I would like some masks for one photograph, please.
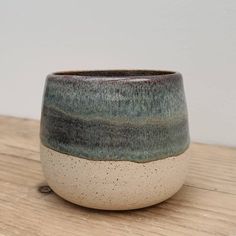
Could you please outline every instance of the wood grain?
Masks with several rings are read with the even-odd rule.
[[[39,193],[38,187],[46,184],[41,169],[39,158],[39,141],[38,137],[39,127],[38,121],[1,116],[0,122],[0,236],[29,235],[51,236],[74,235],[86,236],[91,235],[160,235],[227,235],[236,236],[236,149],[232,148],[201,144],[192,144],[190,149],[191,159],[189,174],[184,187],[172,198],[158,205],[140,210],[120,212],[110,212],[93,210],[77,206],[65,201],[53,193]]]

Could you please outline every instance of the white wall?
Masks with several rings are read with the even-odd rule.
[[[183,73],[190,116],[191,134],[193,140],[202,142],[222,144],[236,146],[236,39],[236,0],[207,0],[203,1],[183,0],[174,1],[166,0],[126,0],[88,1],[54,0],[48,1],[12,0],[6,1],[0,0],[0,114],[35,118],[39,119],[44,80],[47,73],[59,70],[82,69],[138,68],[178,70]]]

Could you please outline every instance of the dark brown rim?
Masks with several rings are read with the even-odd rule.
[[[77,77],[90,77],[105,78],[103,77],[110,78],[119,78],[126,77],[124,78],[131,77],[141,77],[166,76],[177,74],[178,74],[178,72],[162,70],[90,70],[86,71],[65,71],[57,72],[50,74],[53,76],[72,77],[70,76]]]

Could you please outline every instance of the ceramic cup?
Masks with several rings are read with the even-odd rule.
[[[189,135],[187,110],[181,73],[168,71],[140,70],[109,70],[107,71],[83,71],[59,72],[48,75],[46,82],[41,117],[41,160],[44,173],[49,186],[59,195],[66,200],[86,207],[110,210],[125,210],[146,207],[161,202],[175,194],[183,184],[186,174],[188,158],[187,150],[189,145]]]

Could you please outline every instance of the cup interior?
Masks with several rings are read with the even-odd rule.
[[[72,71],[58,72],[54,73],[54,75],[75,76],[80,76],[99,77],[130,77],[135,76],[133,77],[142,76],[152,76],[167,75],[174,74],[177,72],[170,71],[152,70],[99,70],[95,70],[93,71]]]

